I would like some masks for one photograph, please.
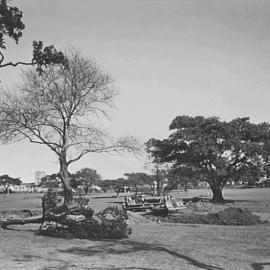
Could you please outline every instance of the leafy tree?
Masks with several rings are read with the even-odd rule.
[[[147,162],[146,167],[150,168],[157,185],[156,188],[157,194],[159,194],[163,188],[164,182],[167,176],[168,168],[167,164],[162,163],[160,157],[156,155],[156,153],[152,151],[152,147],[154,147],[153,143],[156,141],[151,139],[150,140],[146,142],[146,152],[148,153],[148,157],[150,160],[150,162]]]
[[[261,167],[260,168],[260,176],[267,178],[270,178],[270,141],[268,137],[269,136],[264,136],[263,150],[262,155],[262,160],[264,161]],[[261,124],[262,128],[262,131],[264,131],[264,133],[267,133],[267,128],[268,124],[267,123],[263,123]]]
[[[200,175],[194,168],[185,166],[177,166],[179,167],[172,166],[169,171],[167,175],[168,178],[168,182],[166,188],[167,190],[178,189],[179,189],[182,185],[187,192],[188,184],[191,184],[193,187],[197,185],[200,179]]]
[[[118,195],[121,191],[123,186],[128,184],[126,179],[122,178],[119,178],[115,179],[107,179],[100,181],[99,180],[98,187],[99,185],[104,192],[105,192],[109,190],[114,190]]]
[[[2,131],[0,139],[5,142],[11,141],[15,142],[19,140],[26,139],[33,143],[45,145],[58,156],[60,166],[59,175],[63,184],[66,204],[72,201],[72,189],[70,185],[69,178],[68,167],[73,163],[79,160],[88,153],[102,153],[126,151],[131,152],[139,151],[140,147],[136,139],[132,137],[122,137],[115,141],[106,133],[94,124],[101,119],[100,117],[108,117],[108,109],[113,108],[113,99],[116,93],[112,86],[112,81],[109,75],[105,73],[92,61],[73,50],[66,53],[68,59],[69,65],[68,69],[61,65],[53,65],[46,68],[41,77],[34,70],[29,70],[24,73],[24,82],[13,92],[4,91],[0,99],[0,124]]]
[[[148,189],[153,193],[155,192],[155,187],[154,183],[155,179],[155,176],[146,174],[147,173],[138,172],[140,173],[126,173],[125,176],[127,177],[127,181],[129,185],[133,186],[135,189],[135,191],[144,191]]]
[[[23,182],[18,178],[14,178],[8,175],[1,175],[0,178],[0,185],[4,187],[5,191],[5,193],[8,193],[9,189],[10,186],[13,185],[19,185]]]
[[[103,192],[107,192],[109,190],[113,189],[113,180],[107,179],[100,181],[99,185],[101,188]]]
[[[102,179],[101,175],[98,174],[96,170],[89,168],[84,168],[74,173],[76,174],[72,174],[71,181],[73,182],[72,185],[75,186],[83,186],[85,192],[87,195],[91,187],[92,186],[98,183]]]
[[[58,188],[61,183],[61,180],[59,174],[50,174],[52,175],[47,175],[41,178],[40,184],[39,185],[43,187],[50,188]]]
[[[25,27],[24,23],[22,21],[22,17],[23,15],[21,11],[16,7],[12,7],[7,5],[6,0],[1,0],[0,7],[0,16],[1,14],[0,21],[0,46],[2,49],[6,49],[5,44],[4,36],[7,36],[14,40],[17,44],[22,35],[22,33]]]
[[[224,122],[215,117],[207,118],[200,116],[195,117],[183,116],[178,116],[172,122],[169,129],[174,131],[168,139],[160,140],[152,139],[152,147],[151,152],[153,157],[157,156],[161,162],[170,162],[176,167],[185,166],[197,171],[210,185],[213,195],[212,202],[223,202],[224,200],[222,193],[222,189],[228,180],[237,174],[240,174],[253,167],[258,165],[262,160],[262,151],[265,140],[270,137],[269,125],[265,123],[259,124],[253,124],[249,122],[249,118],[238,118],[229,122]]]
[[[9,6],[6,0],[1,0],[0,5],[0,65],[0,69],[8,66],[29,65],[36,66],[36,69],[39,74],[42,74],[43,68],[49,65],[54,64],[61,64],[68,68],[68,63],[67,59],[64,54],[60,51],[56,50],[53,45],[48,46],[44,46],[42,41],[33,41],[33,53],[32,60],[27,62],[21,61],[15,62],[9,61],[5,61],[5,57],[4,52],[6,49],[6,45],[5,38],[8,37],[15,41],[17,44],[22,36],[25,26],[22,20],[23,14],[21,10],[17,7]]]

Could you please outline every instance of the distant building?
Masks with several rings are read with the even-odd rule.
[[[40,184],[41,180],[46,174],[44,171],[36,171],[35,174],[35,184],[38,185]]]
[[[10,190],[12,190],[14,192],[34,192],[35,190],[35,183],[23,183],[19,185],[14,185],[10,186]]]

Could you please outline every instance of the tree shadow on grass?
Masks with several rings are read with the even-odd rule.
[[[71,265],[70,262],[65,261],[60,259],[54,258],[47,258],[42,256],[30,254],[28,253],[27,254],[23,254],[20,256],[18,255],[13,257],[16,257],[11,261],[15,262],[24,263],[33,261],[37,261],[39,262],[45,260],[48,262],[49,262],[53,263],[53,266],[45,266],[39,269],[44,270],[54,269],[57,270],[67,270],[71,268],[72,266],[76,266],[75,265]]]
[[[96,197],[92,197],[91,200],[102,199],[104,199],[117,198],[113,196],[98,196]]]
[[[53,270],[51,269],[58,270],[67,270],[72,268],[72,264],[71,266],[69,262],[64,262],[64,264],[60,266],[52,266],[54,267],[50,266],[45,266],[42,268],[40,269],[43,270]]]
[[[32,259],[36,259],[38,260],[43,259],[42,256],[39,256],[31,254],[22,254],[22,256],[17,256],[11,261],[20,262],[28,262],[34,260]]]
[[[103,268],[105,267],[99,268],[100,267],[96,267],[92,268],[85,268],[85,270],[160,270],[156,268],[152,268],[136,267],[122,267],[124,268],[115,267]]]
[[[244,200],[237,200],[239,199],[235,200],[227,199],[226,198],[225,203],[231,203],[242,202],[255,203],[259,203],[255,200],[246,200],[248,199]]]
[[[85,247],[73,247],[66,249],[59,250],[59,252],[68,253],[85,256],[92,256],[100,254],[120,255],[133,253],[140,252],[153,252],[164,253],[173,256],[174,258],[178,258],[184,260],[190,264],[199,268],[209,270],[225,270],[222,268],[206,264],[198,261],[192,258],[185,255],[181,254],[174,250],[169,249],[165,247],[154,244],[142,243],[134,241],[129,240],[125,240],[121,241],[112,240],[110,241],[104,241],[99,244],[93,246]],[[128,269],[127,267],[123,269]]]
[[[39,228],[40,224],[35,228],[30,228],[26,226],[28,225],[10,225],[13,227],[7,227],[3,230],[9,231],[20,232],[31,232],[36,235],[38,236],[40,235],[39,232]]]
[[[189,202],[194,202],[192,203],[201,202],[199,201],[203,202],[215,204],[220,204],[222,205],[230,203],[244,202],[253,203],[259,203],[255,200],[251,200],[245,199],[246,200],[232,199],[224,199],[224,201],[219,203],[214,202],[213,203],[211,198],[205,197],[200,196],[200,197],[185,198],[183,199],[184,203]]]
[[[121,201],[107,201],[104,203],[113,204],[123,204],[123,202]]]
[[[264,268],[264,266],[269,265],[270,265],[270,263],[254,263],[251,265],[254,270],[263,270]]]

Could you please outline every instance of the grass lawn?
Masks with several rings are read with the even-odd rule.
[[[133,224],[133,232],[128,239],[109,241],[72,240],[58,239],[34,235],[37,226],[18,226],[11,230],[0,230],[0,269],[125,269],[142,269],[146,270],[161,269],[206,269],[213,270],[222,269],[265,270],[270,269],[270,225],[241,226],[192,225],[186,224],[169,224],[149,222]],[[270,213],[270,189],[224,189],[225,198],[238,200],[235,204],[266,216]],[[0,211],[24,209],[38,210],[40,206],[40,194],[11,194],[10,197],[4,199],[0,197]],[[90,196],[90,204],[97,210],[113,204],[118,205],[124,199],[111,197],[112,194],[96,194]],[[209,190],[190,190],[187,194],[182,192],[174,193],[175,197],[209,196]]]

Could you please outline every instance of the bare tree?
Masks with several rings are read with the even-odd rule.
[[[59,174],[64,187],[65,203],[68,204],[72,199],[72,191],[69,180],[68,169],[69,165],[79,160],[85,155],[89,153],[99,153],[117,151],[128,151],[130,152],[139,151],[140,147],[136,139],[132,137],[123,137],[114,142],[111,137],[94,124],[102,117],[108,117],[108,109],[113,109],[113,102],[116,92],[112,86],[112,81],[110,76],[99,69],[95,63],[74,50],[70,50],[66,54],[69,64],[69,68],[66,68],[62,65],[55,65],[47,67],[40,77],[34,70],[25,71],[23,83],[13,92],[4,92],[1,97],[0,104],[0,124],[2,131],[1,138],[3,142],[14,141],[26,139],[33,143],[41,144],[45,145],[57,155],[59,160],[60,168]]]

